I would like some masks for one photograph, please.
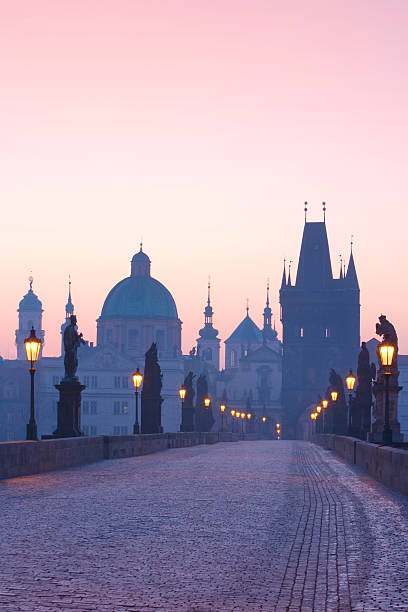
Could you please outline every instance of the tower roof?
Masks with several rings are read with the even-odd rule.
[[[355,289],[359,289],[359,285],[355,266],[353,254],[352,250],[351,250],[349,262],[347,272],[345,278],[345,284],[346,284],[348,288]]]
[[[29,282],[30,283],[29,287],[29,291],[25,294],[23,298],[19,303],[19,311],[25,310],[28,311],[42,311],[42,303],[32,289],[33,279],[34,278],[30,277]]]
[[[235,342],[245,344],[258,343],[262,343],[262,333],[261,331],[247,313],[246,317],[242,321],[227,340],[224,342]]]
[[[324,222],[305,222],[296,280],[296,287],[314,289],[323,289],[327,287],[332,280],[332,272],[326,226]]]

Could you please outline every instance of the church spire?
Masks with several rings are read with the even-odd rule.
[[[340,258],[340,270],[339,279],[342,280],[343,280],[344,277],[343,272],[343,261],[341,253],[339,256]]]
[[[269,305],[269,280],[268,278],[267,284],[266,305],[264,309],[263,317],[264,319],[264,330],[267,329],[271,329],[272,324],[271,323],[272,311]]]
[[[205,318],[205,326],[211,326],[212,328],[212,322],[213,310],[211,306],[210,298],[210,294],[211,286],[210,279],[209,277],[208,284],[208,290],[207,305],[204,312]]]
[[[72,302],[71,295],[71,278],[69,274],[68,293],[68,300],[65,309],[66,318],[68,318],[72,315],[74,314],[74,306]]]

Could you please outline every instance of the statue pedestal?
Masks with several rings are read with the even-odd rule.
[[[57,428],[52,437],[62,438],[69,437],[78,437],[84,435],[80,427],[81,405],[81,393],[86,387],[76,379],[68,381],[62,380],[60,384],[55,386],[58,390],[60,394],[58,405]]]
[[[385,418],[386,388],[385,374],[383,372],[381,367],[380,369],[377,380],[374,384],[373,391],[375,398],[375,420],[371,424],[371,428],[366,439],[370,442],[379,443],[383,442],[383,434]],[[389,425],[392,432],[392,442],[403,442],[403,436],[400,432],[400,424],[398,421],[398,395],[402,387],[398,385],[398,377],[399,373],[397,368],[392,370],[390,377],[388,388],[389,400]]]

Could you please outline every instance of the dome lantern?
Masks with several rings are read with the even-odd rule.
[[[142,247],[142,243],[140,243],[140,251],[133,256],[131,263],[131,277],[140,276],[146,276],[150,277],[150,270],[151,262],[148,256],[143,252]]]

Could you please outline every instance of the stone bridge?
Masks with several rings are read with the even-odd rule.
[[[53,472],[0,481],[1,545],[0,568],[0,610],[5,611],[160,611],[307,611],[408,610],[408,498],[391,491],[354,466],[347,464],[335,454],[305,441],[243,441],[182,448],[119,460],[108,460]]]

